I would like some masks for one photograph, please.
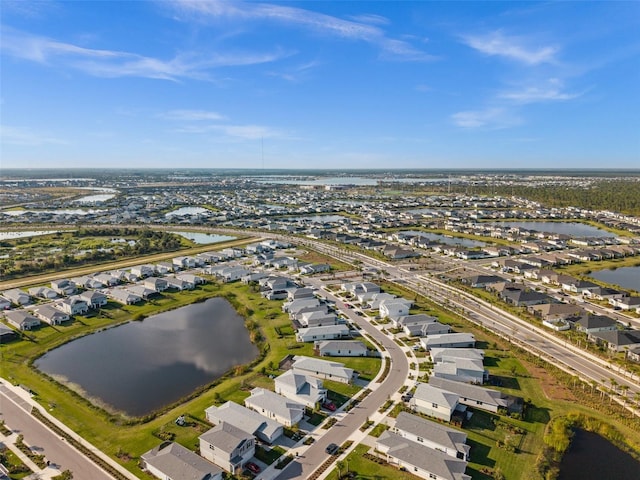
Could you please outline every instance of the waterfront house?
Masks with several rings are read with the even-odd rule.
[[[258,387],[251,390],[251,395],[244,402],[246,407],[254,410],[260,414],[276,421],[287,427],[291,427],[298,424],[303,418],[305,410],[305,406],[288,398],[263,388]]]
[[[231,401],[229,401],[218,407],[214,406],[208,407],[205,411],[207,421],[215,425],[225,422],[231,424],[237,428],[253,435],[260,440],[269,444],[274,443],[283,433],[283,426],[277,422],[266,417],[250,409]]]
[[[64,298],[54,303],[54,307],[70,315],[83,315],[87,313],[89,309],[87,302],[78,295],[73,296]]]
[[[16,310],[12,311],[5,312],[5,317],[8,323],[16,328],[20,330],[31,330],[41,325],[41,321],[34,316],[23,310]]]
[[[84,300],[87,304],[89,308],[99,308],[103,306],[107,305],[107,296],[101,292],[93,291],[86,291],[78,295],[80,298]]]
[[[283,374],[275,378],[275,392],[280,395],[313,409],[317,408],[321,404],[326,400],[327,391],[323,386],[323,381],[317,378],[295,372],[292,370],[288,370]]]
[[[164,442],[143,454],[140,458],[140,465],[142,469],[162,480],[223,480],[223,470],[217,466],[179,444],[172,442]]]
[[[200,455],[206,459],[222,468],[233,475],[241,474],[243,465],[251,459],[255,454],[255,439],[253,435],[230,424],[223,421],[200,436],[199,439]]]
[[[38,318],[51,325],[58,325],[62,323],[70,320],[70,315],[48,304],[37,307],[32,311]]]

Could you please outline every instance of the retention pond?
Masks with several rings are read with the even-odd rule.
[[[234,366],[249,363],[258,356],[257,347],[251,343],[242,317],[238,315],[229,302],[222,298],[213,298],[201,303],[194,304],[80,338],[47,353],[36,362],[37,368],[64,383],[77,386],[89,398],[132,416],[143,416],[185,397],[196,389],[217,379]]]

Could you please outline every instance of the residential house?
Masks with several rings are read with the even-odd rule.
[[[219,407],[211,406],[205,410],[206,419],[214,425],[224,422],[228,423],[241,430],[252,434],[262,441],[271,444],[279,438],[283,433],[283,426],[277,422],[266,417],[252,410],[234,402],[229,401]]]
[[[550,303],[552,299],[547,294],[531,290],[504,290],[500,296],[502,300],[509,304],[519,307],[523,307],[542,304],[546,303]]]
[[[320,305],[317,310],[303,312],[297,316],[297,320],[300,325],[305,328],[326,326],[329,325],[336,325],[338,322],[338,317],[332,313],[327,313],[327,307],[324,305]]]
[[[475,275],[469,277],[463,278],[461,281],[465,283],[474,288],[485,288],[489,285],[495,284],[496,283],[505,282],[505,278],[493,275]]]
[[[71,280],[76,286],[81,287],[87,289],[96,289],[103,288],[105,285],[98,280],[92,277],[84,275],[86,276],[73,277]]]
[[[576,330],[582,332],[589,334],[601,331],[617,330],[617,322],[612,318],[602,315],[587,314],[576,318],[573,323]]]
[[[141,468],[158,478],[162,480],[223,480],[222,469],[179,444],[172,442],[165,442],[145,453],[140,458]]]
[[[288,398],[263,388],[258,387],[251,390],[251,395],[244,402],[246,407],[254,410],[260,414],[272,419],[288,427],[296,425],[304,418],[305,406]]]
[[[241,473],[244,464],[250,460],[255,454],[255,440],[254,435],[223,421],[203,434],[199,437],[200,453],[201,456],[219,466],[233,475]]]
[[[155,277],[148,277],[143,280],[142,285],[147,288],[154,290],[156,292],[160,293],[166,290],[168,287],[167,281],[163,278]]]
[[[205,279],[197,275],[190,273],[180,273],[175,275],[176,278],[188,283],[188,284],[193,285],[190,289],[195,287],[195,286],[200,285],[205,283]]]
[[[633,349],[640,346],[640,332],[635,330],[610,330],[608,331],[600,331],[589,334],[589,338],[599,344],[604,344],[610,351],[621,352],[629,349]]]
[[[440,451],[451,457],[467,461],[469,460],[470,446],[466,444],[467,438],[467,434],[463,432],[406,412],[400,412],[397,417],[391,431],[396,434],[411,441],[420,443],[429,448]]]
[[[93,278],[105,286],[112,287],[120,284],[121,282],[119,277],[114,276],[110,273],[100,273],[93,276]]]
[[[64,298],[54,303],[54,307],[70,315],[83,315],[87,313],[89,309],[87,302],[78,295],[73,296]]]
[[[412,301],[401,298],[397,298],[389,301],[385,301],[380,305],[379,310],[379,314],[381,318],[395,318],[408,315],[412,304]]]
[[[14,311],[9,311],[5,313],[5,317],[8,323],[16,328],[20,330],[30,330],[41,325],[41,321],[34,316],[23,310],[16,310]]]
[[[0,296],[0,310],[6,310],[10,308],[11,306],[11,301],[6,298],[2,296]]]
[[[322,379],[326,379],[348,384],[352,382],[357,376],[356,372],[352,369],[346,367],[341,363],[303,356],[293,356],[294,363],[291,368],[294,372]]]
[[[0,344],[5,344],[9,342],[17,339],[19,335],[16,331],[8,327],[1,323],[0,324]],[[1,475],[0,479],[2,479]]]
[[[406,334],[410,336],[420,336],[422,337],[431,335],[446,334],[451,332],[451,326],[443,324],[439,322],[430,322],[422,325],[406,326],[403,329]]]
[[[507,395],[499,391],[486,388],[481,386],[473,385],[434,376],[429,377],[429,385],[457,396],[460,404],[495,413],[502,409],[512,412],[517,412],[522,410],[522,399]]]
[[[174,267],[172,263],[168,262],[158,262],[155,266],[155,273],[159,275],[165,275],[169,273],[174,271]]]
[[[552,303],[550,304],[546,304],[534,305],[527,308],[529,312],[547,321],[568,320],[574,317],[578,317],[586,314],[585,310],[575,305],[563,303]]]
[[[630,296],[628,297],[619,298],[615,299],[616,298],[609,299],[609,304],[613,306],[614,308],[618,308],[622,310],[631,310],[635,309],[640,308],[640,297],[634,297]]]
[[[130,305],[138,303],[142,301],[142,297],[127,291],[127,290],[119,288],[108,290],[108,295],[116,301],[122,304],[126,305]]]
[[[146,301],[149,297],[159,294],[155,290],[146,287],[140,284],[133,285],[127,286],[124,289],[129,292],[140,297]]]
[[[484,369],[482,360],[463,358],[456,358],[446,357],[439,362],[434,364],[432,375],[438,377],[466,383],[481,384],[488,378],[488,372]]]
[[[168,289],[175,289],[179,291],[190,290],[194,289],[194,284],[183,280],[176,277],[165,277],[166,284]]]
[[[437,334],[426,337],[422,337],[420,340],[422,347],[429,351],[433,348],[475,348],[475,337],[469,333],[449,333],[447,334]]]
[[[31,301],[31,297],[25,292],[17,288],[7,290],[3,292],[3,296],[13,304],[20,306],[24,305],[28,305]]]
[[[54,299],[58,297],[58,293],[54,290],[50,288],[46,287],[33,287],[28,290],[29,295],[46,300],[50,300]]]
[[[331,340],[327,341],[316,341],[314,347],[320,356],[347,356],[352,357],[354,356],[363,357],[367,356],[367,347],[362,342],[355,340],[352,341],[348,340]]]
[[[431,316],[424,314],[415,314],[411,315],[406,315],[393,318],[389,319],[394,328],[403,328],[409,326],[423,325],[423,324],[436,322],[438,319],[437,317]]]
[[[417,387],[415,392],[409,403],[411,409],[420,413],[449,422],[458,405],[459,401],[458,395],[451,392],[445,391],[429,384],[421,383]]]
[[[618,299],[630,296],[628,292],[620,291],[615,289],[604,287],[599,287],[583,291],[583,296],[586,298],[603,301],[607,301],[610,299]]]
[[[434,363],[445,361],[456,358],[465,358],[473,360],[478,360],[482,361],[484,358],[484,351],[480,349],[470,348],[432,348],[430,351],[431,361]]]
[[[178,270],[195,268],[197,265],[196,259],[194,257],[186,256],[179,256],[172,259],[172,263],[174,270]]]
[[[430,448],[389,431],[385,431],[376,441],[375,448],[386,456],[387,461],[423,479],[452,480],[471,480],[471,476],[464,473],[468,462],[450,456],[438,450]]]
[[[288,289],[288,301],[292,301],[296,299],[306,298],[310,298],[314,297],[314,290],[310,288],[306,287],[302,288],[294,288],[296,287]]]
[[[58,325],[62,323],[70,320],[70,316],[66,313],[48,304],[37,307],[32,312],[39,318],[45,322],[51,325]]]
[[[152,276],[155,272],[155,266],[151,264],[146,264],[142,265],[139,265],[131,267],[131,273],[135,275],[137,278],[141,279],[146,278]]]
[[[59,279],[51,281],[51,287],[54,291],[60,295],[73,295],[76,291],[76,285],[71,280],[67,279]]]
[[[321,305],[320,299],[315,298],[311,298],[297,299],[290,302],[287,302],[282,305],[282,310],[289,313],[291,318],[296,318],[297,315],[306,311],[312,310]]]
[[[86,291],[78,295],[78,296],[87,303],[88,307],[93,309],[101,307],[107,305],[107,296],[101,292],[93,291]]]
[[[300,328],[296,333],[296,340],[299,342],[312,342],[320,340],[330,340],[348,338],[350,337],[350,329],[345,325],[327,325],[325,326],[305,328]]]
[[[327,391],[323,386],[323,382],[318,378],[294,372],[293,370],[288,370],[283,374],[275,378],[275,391],[276,393],[308,407],[312,409],[316,408],[326,400],[327,395]]]

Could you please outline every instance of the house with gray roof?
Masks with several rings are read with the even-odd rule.
[[[511,411],[521,411],[522,405],[521,399],[513,396],[507,395],[499,391],[490,389],[483,387],[432,376],[429,380],[429,385],[451,393],[458,396],[460,404],[495,413],[501,408]]]
[[[89,307],[93,309],[101,307],[107,305],[107,296],[101,292],[93,291],[85,291],[78,295],[82,299],[86,302]]]
[[[70,316],[66,313],[55,308],[49,304],[48,304],[37,307],[32,312],[39,318],[45,322],[51,325],[58,325],[62,323],[70,320]]]
[[[432,335],[446,334],[451,332],[451,328],[449,325],[443,324],[439,322],[432,322],[419,325],[406,326],[402,329],[407,335],[412,336],[418,336],[422,337]]]
[[[574,326],[577,331],[583,332],[588,334],[600,331],[612,331],[617,329],[617,322],[612,318],[602,315],[587,314],[576,319],[573,323]]]
[[[191,290],[195,288],[194,284],[181,279],[176,277],[165,277],[166,285],[167,283],[167,288],[175,289],[179,291],[187,290]]]
[[[245,401],[245,406],[252,409],[268,418],[272,419],[288,427],[296,425],[303,419],[305,408],[303,404],[294,401],[263,388],[258,387],[251,390],[251,395]]]
[[[350,338],[350,329],[345,325],[327,325],[318,327],[304,328],[299,329],[296,334],[296,340],[299,342],[312,342],[322,340],[332,340],[337,339]]]
[[[141,468],[158,478],[162,480],[222,480],[223,476],[223,470],[217,466],[179,444],[171,442],[165,442],[160,445],[148,451],[141,456]]]
[[[111,297],[114,300],[122,304],[126,305],[130,305],[135,304],[143,300],[141,297],[137,295],[127,291],[121,288],[116,288],[108,291],[107,295]]]
[[[417,387],[415,392],[409,403],[411,409],[432,417],[449,422],[459,403],[459,398],[457,394],[443,390],[432,385],[421,383]]]
[[[330,325],[334,325],[338,323],[338,319],[336,315],[332,313],[328,313],[328,309],[326,305],[320,305],[317,310],[303,312],[297,316],[297,320],[300,325],[304,327],[317,327]]]
[[[200,451],[201,456],[232,474],[238,474],[242,472],[243,465],[251,459],[255,454],[255,439],[253,435],[230,424],[223,421],[203,434],[199,437]]]
[[[0,310],[6,310],[10,308],[11,306],[11,301],[6,298],[2,296],[0,296]]]
[[[20,330],[30,330],[41,325],[41,321],[34,316],[23,310],[16,310],[14,311],[9,311],[5,313],[5,317],[8,323],[16,328]]]
[[[604,344],[610,350],[616,352],[621,352],[627,349],[631,349],[640,346],[640,332],[636,330],[613,330],[609,331],[600,331],[589,334],[589,339],[599,344]]]
[[[234,402],[229,401],[218,407],[214,406],[208,407],[205,411],[206,417],[208,421],[215,425],[225,422],[229,423],[239,429],[252,434],[262,441],[271,444],[283,434],[283,426],[277,422],[266,417],[252,410]]]
[[[409,440],[423,444],[428,447],[442,452],[452,457],[467,461],[469,460],[470,446],[466,444],[467,438],[467,434],[463,432],[406,412],[400,412],[397,417],[394,425],[391,431]]]
[[[424,314],[414,314],[410,315],[405,315],[390,319],[391,323],[394,328],[403,328],[409,326],[423,325],[427,323],[431,323],[435,322],[439,319],[436,317]]]
[[[426,479],[449,480],[472,480],[471,476],[465,473],[467,462],[450,456],[440,451],[430,448],[389,431],[385,431],[376,441],[376,449],[385,455],[388,462],[405,469],[418,477]]]
[[[431,359],[433,363],[436,363],[455,358],[467,358],[473,360],[478,360],[482,361],[484,358],[484,351],[480,349],[470,348],[431,348],[430,353]]]
[[[76,291],[76,284],[72,281],[68,279],[60,279],[51,281],[51,288],[60,295],[73,295]]]
[[[131,285],[124,287],[125,290],[146,300],[150,297],[159,293],[154,290],[146,287],[140,284]]]
[[[70,315],[82,315],[87,313],[89,309],[87,302],[78,295],[72,295],[74,296],[67,297],[57,301],[54,303],[54,307]]]
[[[324,360],[316,358],[304,356],[294,356],[293,359],[294,362],[291,368],[295,373],[299,373],[322,379],[337,381],[343,383],[350,383],[357,378],[356,372],[352,369],[345,367],[342,363]]]
[[[330,340],[326,341],[316,341],[314,345],[315,350],[319,353],[320,356],[347,356],[352,357],[357,356],[362,357],[367,356],[367,347],[361,341],[355,340]]]
[[[327,390],[324,388],[322,380],[308,375],[297,373],[292,370],[288,371],[275,378],[275,391],[276,393],[313,409],[326,400]]]
[[[27,305],[31,303],[31,299],[30,295],[23,291],[17,288],[7,290],[3,292],[3,296],[12,303],[16,305],[22,306],[23,305]]]
[[[488,372],[484,369],[482,360],[477,360],[465,358],[447,358],[433,365],[433,376],[439,377],[466,383],[481,384],[488,378]]]
[[[54,299],[58,297],[58,293],[54,290],[50,288],[40,286],[42,287],[33,287],[28,290],[29,295],[46,300],[50,300]]]
[[[475,348],[475,337],[470,333],[449,333],[447,334],[436,334],[421,338],[420,341],[422,347],[429,351],[432,348]]]

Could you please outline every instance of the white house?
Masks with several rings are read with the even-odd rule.
[[[420,384],[416,389],[413,397],[410,401],[410,407],[415,411],[449,422],[453,413],[457,408],[459,401],[459,395],[446,391],[428,384]]]
[[[304,328],[299,329],[296,334],[297,341],[302,342],[311,342],[321,340],[329,340],[347,338],[350,336],[349,329],[346,325],[327,325],[327,326]]]
[[[87,313],[89,309],[87,302],[78,295],[73,296],[64,298],[54,303],[55,307],[63,312],[67,313],[69,315],[82,315]]]
[[[309,328],[310,327],[317,327],[337,324],[338,320],[337,316],[332,313],[327,313],[327,307],[323,305],[320,305],[317,310],[311,311],[306,311],[298,315],[297,320],[301,326]]]
[[[484,351],[480,349],[470,348],[431,348],[430,353],[431,359],[433,363],[436,363],[456,358],[467,358],[473,360],[478,360],[482,361],[484,358]]]
[[[51,325],[58,325],[66,321],[70,320],[69,314],[59,310],[48,304],[37,307],[33,312],[36,316],[47,323]]]
[[[389,431],[385,431],[376,441],[376,449],[385,455],[388,462],[396,465],[421,478],[429,480],[471,480],[471,476],[465,473],[467,462],[450,456],[440,451],[430,448]]]
[[[223,470],[217,466],[179,444],[171,442],[167,443],[165,442],[143,454],[141,457],[141,468],[158,478],[162,480],[181,480],[185,479],[194,480],[223,480]]]
[[[36,327],[40,326],[41,323],[39,319],[34,316],[23,310],[16,310],[14,311],[10,311],[5,313],[5,317],[9,324],[20,330],[30,330]]]
[[[31,297],[25,292],[16,288],[14,289],[7,290],[3,292],[3,296],[12,303],[16,305],[28,305],[31,301]]]
[[[467,438],[467,434],[463,432],[406,412],[400,412],[391,431],[407,439],[424,445],[432,449],[440,451],[452,457],[467,461],[469,460],[470,446],[466,444]]]
[[[351,383],[357,376],[353,369],[347,368],[341,363],[303,356],[293,356],[294,362],[292,368],[293,372],[312,376],[320,379],[331,380],[343,383]]]
[[[495,413],[501,408],[511,410],[513,406],[520,403],[517,397],[510,396],[498,391],[475,385],[432,376],[429,380],[429,385],[457,396],[460,404],[476,408]]]
[[[252,409],[268,418],[272,419],[288,427],[298,424],[304,418],[305,406],[302,404],[294,401],[263,388],[253,388],[250,396],[245,401],[245,406]]]
[[[224,421],[206,432],[199,437],[200,451],[201,456],[219,466],[232,474],[237,474],[241,473],[243,465],[255,455],[255,439],[253,435],[230,424]]]
[[[58,293],[52,289],[47,287],[33,287],[28,290],[29,295],[47,300],[51,300],[58,297]]]
[[[0,296],[0,310],[5,310],[9,309],[11,305],[11,301],[4,297]]]
[[[362,342],[355,340],[331,340],[327,341],[317,341],[314,346],[320,356],[358,356],[362,357],[367,356],[367,347]]]
[[[73,295],[76,291],[76,284],[68,279],[59,279],[51,281],[51,288],[60,295]]]
[[[420,339],[422,347],[428,350],[435,347],[444,348],[475,348],[475,339],[472,333],[449,333],[447,334],[441,334],[431,335]]]
[[[151,264],[145,264],[143,265],[138,265],[131,267],[131,271],[136,277],[141,278],[145,278],[151,276],[155,273],[155,266]]]
[[[482,360],[477,360],[465,358],[451,358],[449,357],[433,365],[433,376],[466,383],[478,384],[482,384],[488,375],[483,366]]]
[[[283,426],[277,422],[266,417],[252,410],[234,402],[229,401],[219,407],[211,406],[205,410],[207,420],[215,426],[223,422],[229,423],[239,429],[252,434],[262,441],[271,444],[283,434]]]
[[[408,315],[412,302],[409,300],[399,298],[388,301],[384,301],[379,308],[379,313],[380,317],[385,318],[395,318]]]
[[[320,379],[302,374],[296,373],[292,369],[275,378],[275,391],[276,393],[313,409],[326,400],[327,390],[323,387],[323,383]]]
[[[85,301],[90,308],[98,308],[107,305],[107,296],[101,292],[91,291],[85,291],[78,295],[81,299]]]

